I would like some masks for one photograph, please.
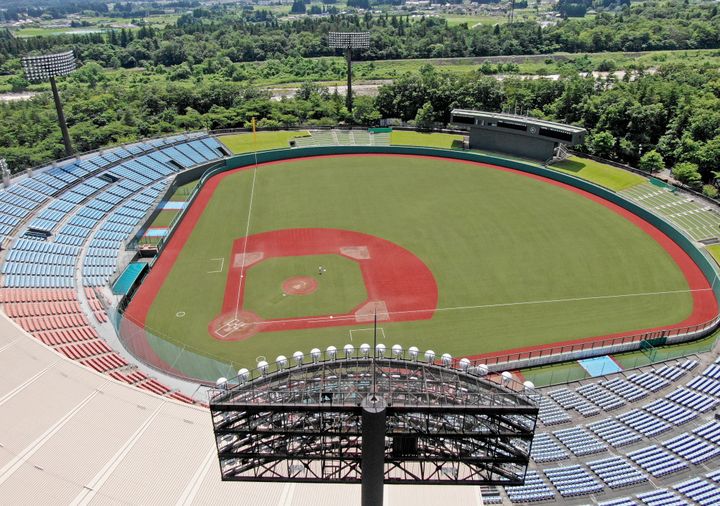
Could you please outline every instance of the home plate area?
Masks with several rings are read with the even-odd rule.
[[[223,314],[216,318],[209,324],[208,329],[211,335],[217,339],[225,341],[233,341],[245,339],[255,334],[259,331],[259,324],[261,320],[258,316],[253,313],[246,311],[240,311]]]

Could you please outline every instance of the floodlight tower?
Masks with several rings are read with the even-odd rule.
[[[74,71],[76,67],[73,51],[68,51],[63,53],[51,54],[38,56],[26,57],[22,59],[22,64],[28,81],[37,82],[49,80],[51,85],[52,90],[59,123],[62,133],[65,150],[67,156],[72,156],[73,151],[63,109],[55,79],[57,77],[68,75]]]
[[[365,49],[369,48],[370,42],[369,32],[329,32],[328,37],[328,44],[330,48],[344,49],[347,63],[347,86],[346,105],[349,112],[352,113],[352,49]]]
[[[407,353],[399,343],[387,350],[384,344],[346,345],[342,348],[311,349],[309,361],[300,350],[292,355],[294,364],[281,354],[273,365],[263,360],[255,370],[240,369],[236,378],[221,378],[209,397],[222,481],[253,481],[343,483],[361,484],[361,506],[383,505],[383,484],[523,485],[538,413],[536,394],[530,384],[522,386],[507,373],[500,384],[486,377],[487,369],[472,367],[469,359],[454,360],[449,354],[442,354],[438,362],[433,350],[426,350],[423,360],[417,347],[408,348]]]

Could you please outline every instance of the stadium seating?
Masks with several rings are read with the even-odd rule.
[[[627,456],[637,464],[654,477],[660,477],[686,469],[689,464],[673,456],[655,445],[628,453]]]
[[[603,487],[598,481],[593,478],[585,468],[577,465],[561,467],[547,469],[544,472],[548,478],[557,489],[563,498],[587,495],[603,491]]]
[[[647,476],[629,463],[627,460],[621,457],[612,457],[607,459],[591,461],[587,463],[591,470],[600,477],[605,484],[612,489],[630,486],[647,481]]]
[[[607,445],[602,442],[585,429],[578,427],[571,428],[554,431],[553,433],[564,445],[568,447],[573,454],[577,456],[582,456],[607,451]]]
[[[687,506],[687,502],[667,489],[658,489],[650,492],[642,493],[636,495],[637,499],[641,501],[641,503],[651,506]]]
[[[511,487],[506,487],[505,492],[512,503],[524,503],[551,500],[555,498],[555,494],[545,482],[537,471],[529,470],[526,475],[525,483],[523,486]]]
[[[695,202],[693,198],[685,196],[663,188],[659,188],[649,183],[644,183],[627,189],[620,192],[623,196],[632,200],[658,214],[667,218],[686,231],[696,240],[702,240],[717,237],[720,224],[720,215],[714,210],[706,206],[701,202]]]
[[[309,136],[296,138],[294,143],[299,147],[338,145],[390,145],[390,137],[389,133],[371,133],[364,129],[344,130],[334,130],[323,130],[311,131]]]
[[[641,440],[642,436],[628,428],[627,426],[615,419],[605,419],[588,425],[588,428],[614,448],[634,443]]]
[[[663,445],[684,459],[696,465],[712,459],[720,455],[720,448],[714,445],[693,436],[687,433],[684,433],[671,439],[664,441]]]
[[[121,247],[150,212],[174,175],[180,170],[219,159],[225,154],[218,141],[201,133],[154,140],[128,145],[53,167],[38,170],[32,177],[22,178],[0,192],[0,236],[15,239],[8,249],[1,267],[2,281],[0,300],[7,315],[39,340],[69,358],[118,380],[152,392],[186,402],[193,402],[189,398],[140,373],[101,339],[89,316],[99,325],[108,321],[98,288],[107,285],[117,269]]]
[[[556,461],[569,458],[567,452],[547,433],[536,434],[533,442],[531,455],[534,461],[538,463]]]
[[[673,486],[673,489],[679,492],[694,501],[703,506],[716,504],[720,503],[720,490],[714,485],[700,478],[694,478]]]

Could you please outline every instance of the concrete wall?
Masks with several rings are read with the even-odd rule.
[[[556,143],[536,136],[526,134],[518,131],[517,133],[492,127],[487,128],[474,126],[470,128],[469,140],[471,149],[478,149],[503,153],[507,153],[514,156],[542,161],[546,161],[552,157]]]

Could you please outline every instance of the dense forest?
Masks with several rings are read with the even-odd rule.
[[[238,11],[196,10],[165,30],[147,28],[75,37],[43,37],[17,40],[7,33],[0,35],[0,52],[7,81],[18,91],[27,85],[20,73],[18,56],[37,50],[74,48],[83,66],[61,83],[71,135],[77,150],[86,151],[106,145],[183,130],[247,127],[253,116],[263,128],[279,128],[299,125],[376,124],[383,118],[429,127],[447,123],[452,107],[526,111],[535,116],[583,125],[591,131],[584,149],[600,156],[638,165],[652,170],[676,167],[682,179],[693,184],[713,179],[720,157],[720,54],[711,55],[703,64],[684,63],[676,59],[645,72],[641,67],[622,79],[585,77],[571,68],[558,79],[494,78],[487,63],[465,73],[442,72],[428,65],[380,88],[378,97],[357,97],[353,115],[347,113],[344,98],[308,81],[293,99],[271,100],[268,92],[253,84],[261,73],[288,72],[302,81],[318,74],[342,77],[343,65],[337,60],[302,58],[329,54],[322,37],[330,29],[371,29],[373,48],[363,55],[364,59],[529,53],[557,51],[714,47],[720,45],[720,19],[716,7],[673,2],[647,2],[643,6],[626,8],[619,15],[599,15],[593,19],[567,20],[545,30],[534,24],[495,25],[472,30],[465,26],[451,27],[441,18],[415,20],[391,16],[328,16],[320,19],[306,18],[281,23],[265,11],[250,13],[254,21]],[[0,153],[15,170],[63,156],[62,144],[49,94],[43,92],[32,100],[0,105]],[[257,68],[239,62],[269,59]],[[108,71],[108,67],[128,67],[136,70]]]
[[[531,22],[506,25],[483,25],[470,29],[466,25],[450,26],[445,19],[434,17],[412,19],[407,16],[383,15],[335,15],[320,17],[305,17],[289,21],[281,21],[268,11],[247,11],[199,8],[181,17],[176,24],[163,30],[144,27],[136,32],[127,31],[81,35],[40,37],[16,39],[8,32],[0,32],[0,65],[13,58],[36,51],[44,51],[72,47],[81,61],[95,61],[106,67],[145,67],[151,64],[171,66],[186,62],[197,64],[208,58],[225,57],[233,62],[256,61],[290,56],[312,57],[334,55],[325,42],[327,32],[333,30],[345,31],[370,30],[372,47],[357,56],[366,60],[532,54],[558,52],[636,51],[715,48],[720,47],[720,18],[717,5],[687,5],[681,1],[665,2],[648,2],[623,9],[620,14],[600,14],[591,19],[569,19],[545,28]]]

